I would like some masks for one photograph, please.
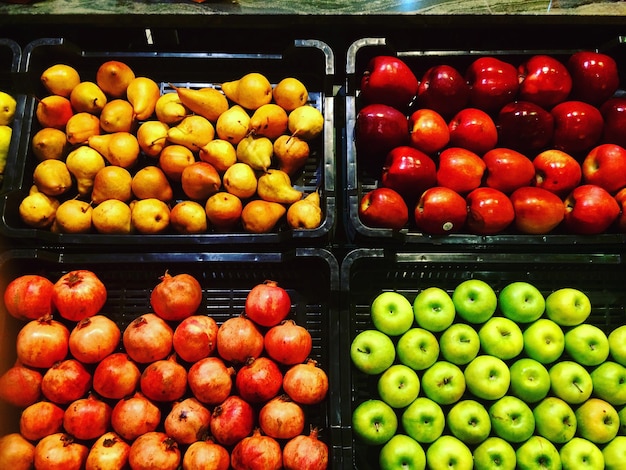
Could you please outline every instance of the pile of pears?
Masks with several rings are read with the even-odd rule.
[[[182,234],[223,233],[242,231],[249,233],[267,233],[286,227],[305,230],[319,227],[323,217],[318,190],[307,195],[292,184],[311,154],[310,142],[323,134],[324,115],[308,102],[308,89],[299,79],[288,77],[273,85],[264,74],[251,72],[219,86],[202,88],[178,87],[167,83],[163,88],[151,78],[137,75],[128,64],[114,59],[100,64],[93,81],[83,80],[75,68],[66,64],[54,64],[42,72],[40,80],[49,94],[37,99],[35,113],[40,128],[31,138],[31,148],[35,161],[32,187],[19,206],[20,217],[27,226],[48,229],[56,233],[157,234],[169,231]]]

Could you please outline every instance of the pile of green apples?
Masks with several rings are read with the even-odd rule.
[[[546,295],[527,281],[510,282],[498,292],[487,282],[474,278],[460,282],[450,293],[439,287],[429,287],[419,291],[413,299],[399,291],[383,290],[370,302],[372,328],[361,331],[352,340],[350,354],[353,367],[353,383],[358,384],[360,379],[376,384],[377,395],[355,400],[352,416],[352,430],[356,445],[376,446],[380,469],[478,470],[483,469],[624,469],[626,464],[626,324],[606,332],[588,320],[593,307],[587,293],[572,287],[559,288]]]

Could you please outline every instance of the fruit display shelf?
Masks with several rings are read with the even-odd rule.
[[[333,93],[334,61],[333,52],[324,42],[317,40],[286,39],[280,44],[251,44],[247,47],[225,45],[220,50],[171,50],[153,49],[148,45],[137,51],[86,50],[62,38],[41,38],[24,46],[20,74],[21,88],[29,93],[23,114],[24,126],[20,151],[12,153],[8,166],[5,187],[6,191],[0,202],[0,230],[4,236],[10,239],[56,246],[96,244],[131,245],[184,245],[261,243],[259,244],[296,243],[314,245],[328,239],[334,230],[336,213],[335,200],[334,100]],[[49,94],[40,81],[41,73],[53,64],[66,64],[78,70],[82,81],[96,81],[96,70],[106,61],[120,61],[131,67],[137,77],[148,77],[159,85],[161,94],[174,91],[171,86],[190,88],[214,87],[218,90],[223,82],[237,79],[250,72],[260,72],[274,85],[284,78],[293,76],[304,83],[308,91],[308,104],[320,111],[324,118],[324,130],[310,144],[309,156],[303,167],[292,178],[292,186],[305,194],[319,191],[322,214],[321,223],[314,229],[291,229],[283,218],[270,233],[248,233],[240,225],[228,231],[217,231],[210,227],[204,232],[196,234],[180,234],[170,226],[163,232],[145,235],[97,233],[94,228],[88,233],[52,233],[49,228],[35,228],[24,223],[19,214],[19,205],[33,184],[33,170],[38,162],[31,149],[31,139],[40,128],[36,115],[37,99]],[[157,160],[141,153],[136,165],[129,171],[133,174],[145,165],[156,165]],[[188,199],[178,183],[173,182],[174,197],[169,205]],[[65,194],[65,200],[77,196],[75,189],[72,194]]]

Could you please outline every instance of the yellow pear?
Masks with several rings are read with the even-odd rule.
[[[36,159],[40,161],[51,159],[61,160],[65,157],[68,149],[68,145],[66,133],[63,131],[55,128],[45,127],[36,132],[31,141],[31,148]]]
[[[221,191],[210,196],[205,203],[205,211],[210,224],[218,231],[226,231],[230,230],[240,222],[243,205],[240,198],[235,195],[228,192]]]
[[[208,227],[207,216],[204,207],[199,203],[195,201],[186,200],[178,203],[170,210],[170,223],[176,232],[183,234],[196,234],[206,232]]]
[[[288,127],[291,134],[299,137],[304,140],[309,141],[321,134],[324,124],[324,115],[316,108],[309,105],[304,105],[295,109],[289,113]]]
[[[251,116],[249,126],[252,133],[258,136],[264,136],[272,140],[276,139],[287,131],[288,123],[288,114],[283,108],[273,103],[268,103],[256,109]]]
[[[286,216],[289,227],[296,229],[314,229],[320,226],[322,218],[322,211],[320,205],[320,197],[317,191],[308,195],[303,199],[297,201],[290,205],[287,211]]]
[[[18,210],[21,219],[27,226],[38,228],[46,228],[51,226],[54,221],[56,211],[60,203],[57,198],[49,196],[39,191],[33,186],[27,196],[20,203]]]
[[[277,163],[278,168],[292,176],[304,166],[310,155],[310,148],[307,142],[296,136],[283,135],[274,140],[273,147],[274,157]]]
[[[254,110],[263,105],[271,102],[272,98],[272,87],[270,82],[263,74],[256,72],[251,72],[236,80],[222,83],[222,90],[227,98],[247,109]]]
[[[302,198],[303,193],[292,186],[289,175],[281,170],[275,169],[270,169],[258,178],[257,187],[257,193],[260,198],[267,201],[276,202],[283,204],[292,204]]]
[[[201,148],[200,147],[199,156],[200,160],[212,164],[218,172],[224,172],[237,161],[237,157],[235,147],[228,141],[221,139],[214,139]]]
[[[158,120],[165,124],[172,125],[179,123],[185,117],[190,114],[188,109],[181,101],[176,93],[165,93],[158,98],[155,107],[155,113]]]
[[[81,145],[87,143],[88,139],[92,136],[100,134],[100,121],[98,117],[90,113],[83,112],[74,114],[67,122],[65,129],[68,143],[72,145]]]
[[[4,91],[0,91],[0,125],[9,125],[13,122],[16,109],[17,103],[14,97]]]
[[[43,71],[40,77],[41,82],[49,93],[62,96],[69,98],[72,89],[82,81],[77,70],[72,66],[64,64],[54,64]]]
[[[115,132],[115,133],[92,136],[88,140],[88,145],[99,152],[110,164],[120,166],[127,169],[132,167],[136,162],[140,152],[140,148],[136,136],[128,132]]]
[[[183,170],[188,166],[195,162],[195,157],[192,151],[188,148],[181,145],[173,144],[165,147],[160,154],[158,162],[159,166],[170,180],[176,182],[180,182],[181,180]]]
[[[237,162],[227,169],[222,178],[222,183],[224,188],[227,192],[235,195],[241,199],[248,199],[256,194],[257,186],[257,180],[255,172],[247,163]]]
[[[129,205],[122,201],[115,199],[108,199],[94,207],[92,213],[92,224],[97,232],[107,234],[128,234],[132,232],[131,215],[131,210]]]
[[[168,205],[164,202],[155,198],[148,198],[150,199],[134,200],[130,203],[131,213],[131,222],[134,229],[141,234],[158,234],[163,232],[169,227],[170,221],[170,210]]]
[[[99,152],[87,146],[80,146],[69,153],[66,159],[66,166],[70,172],[75,178],[79,195],[84,196],[88,195],[92,192],[95,176],[100,170],[105,167],[105,160]]]
[[[250,115],[239,105],[234,105],[220,115],[215,126],[217,136],[221,139],[226,140],[236,146],[243,138],[249,134]]]
[[[185,118],[178,124],[168,130],[168,140],[172,143],[184,146],[195,152],[212,140],[215,134],[215,130],[211,122],[207,119],[198,115],[192,115]]]
[[[217,192],[221,186],[221,179],[219,174],[215,168],[209,163],[202,161],[197,161],[186,167],[183,171],[181,177],[181,184],[183,191],[188,198],[195,200],[205,200],[211,195]]]
[[[69,99],[75,112],[87,112],[95,115],[99,115],[107,102],[107,98],[105,94],[96,83],[89,81],[82,81],[72,89]]]
[[[135,77],[128,85],[126,92],[127,99],[133,107],[135,114],[135,119],[139,121],[145,120],[151,117],[155,110],[156,103],[161,94],[159,85],[153,80],[147,77]]]
[[[298,107],[306,104],[308,99],[308,92],[306,86],[299,80],[293,77],[288,77],[281,80],[273,89],[273,98],[275,103],[280,106],[288,112]]]
[[[8,155],[13,133],[11,126],[0,126],[0,183],[2,183],[4,176],[5,171],[8,158]]]
[[[138,170],[132,178],[131,187],[133,194],[139,199],[155,198],[167,202],[173,198],[173,190],[167,177],[163,171],[157,166],[148,165]]]
[[[96,82],[101,89],[109,96],[115,98],[120,98],[125,97],[128,86],[135,77],[135,73],[130,66],[123,62],[115,60],[111,60],[105,62],[100,65],[96,73]]]
[[[206,118],[214,124],[221,114],[226,111],[229,107],[228,101],[226,97],[223,93],[216,89],[208,87],[199,89],[186,88],[180,87],[174,87],[181,102],[191,111]]]
[[[265,171],[269,168],[272,162],[273,150],[273,144],[271,140],[266,137],[256,137],[251,134],[240,141],[236,148],[236,153],[238,161],[249,164],[253,169]]]
[[[33,172],[33,181],[39,191],[49,196],[58,196],[67,192],[72,186],[72,177],[64,161],[56,160],[45,160],[37,164]]]
[[[286,208],[281,204],[274,202],[259,200],[252,200],[243,207],[241,218],[242,224],[245,231],[251,233],[265,233],[270,232],[276,226],[278,222],[286,213]]]
[[[110,101],[105,104],[100,115],[100,123],[102,130],[109,133],[122,131],[126,132],[130,132],[135,128],[136,122],[134,118],[134,111],[132,105],[127,101],[119,98]]]
[[[76,199],[71,199],[61,203],[57,209],[54,224],[54,231],[60,233],[86,233],[90,231],[92,227],[92,213],[93,209],[90,203]]]
[[[141,150],[146,155],[150,157],[158,157],[167,144],[167,135],[169,128],[167,124],[157,120],[153,120],[149,121],[144,121],[137,130],[136,135],[139,146]]]
[[[126,169],[118,166],[110,165],[103,168],[95,175],[91,197],[93,204],[99,204],[110,199],[116,199],[125,202],[129,202],[132,197],[132,174]]]

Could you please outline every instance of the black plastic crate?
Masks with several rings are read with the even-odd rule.
[[[359,248],[347,254],[341,265],[342,355],[346,362],[342,376],[342,423],[346,453],[344,460],[353,469],[373,469],[378,467],[378,454],[380,447],[363,445],[352,433],[352,411],[360,403],[369,398],[378,398],[377,385],[378,376],[369,376],[359,371],[351,364],[350,345],[355,336],[362,331],[374,328],[370,316],[370,305],[374,298],[383,291],[398,291],[412,302],[419,291],[434,286],[442,288],[450,294],[458,284],[469,279],[480,279],[492,286],[496,294],[507,284],[517,281],[526,281],[536,286],[545,297],[552,291],[565,287],[577,288],[587,294],[591,302],[592,312],[586,322],[597,326],[607,333],[626,323],[626,292],[623,287],[626,280],[626,267],[620,254],[560,254],[544,255],[535,253],[517,254],[487,253],[420,253],[381,248]],[[451,405],[443,405],[442,408],[445,414]],[[399,418],[399,432],[403,429]],[[427,444],[422,444],[423,449],[427,450]],[[421,390],[419,396],[425,396]]]
[[[75,269],[90,269],[102,280],[107,288],[108,299],[100,312],[115,320],[121,330],[138,316],[150,311],[150,293],[166,270],[172,275],[184,272],[193,275],[203,287],[203,300],[198,312],[213,317],[218,324],[243,312],[246,295],[253,286],[268,279],[275,280],[289,292],[292,302],[292,309],[289,317],[310,331],[313,341],[311,356],[329,375],[329,395],[320,405],[305,406],[306,421],[305,433],[311,425],[320,429],[320,438],[328,445],[333,468],[342,469],[340,458],[342,454],[339,403],[339,334],[338,315],[339,267],[334,255],[323,249],[299,248],[288,252],[272,253],[201,252],[193,254],[174,253],[170,254],[148,252],[139,254],[65,254],[37,249],[10,250],[0,256],[0,290],[3,291],[11,280],[22,274],[40,274],[55,282],[62,274]],[[8,315],[2,303],[0,310],[0,358],[1,374],[15,362],[15,337],[24,323]],[[20,410],[0,401],[0,435],[18,431]]]
[[[335,160],[333,98],[334,56],[329,46],[318,40],[285,39],[282,49],[268,51],[260,45],[253,51],[212,50],[170,51],[145,49],[133,52],[119,51],[86,50],[61,38],[46,38],[33,41],[24,48],[21,70],[22,87],[31,92],[24,111],[24,128],[21,151],[13,155],[10,172],[7,176],[7,193],[0,201],[0,230],[7,238],[44,242],[48,245],[95,244],[161,245],[178,244],[220,244],[305,242],[309,245],[328,240],[334,229],[336,215],[335,198]],[[212,86],[218,88],[222,82],[239,78],[250,71],[263,73],[273,85],[285,77],[295,77],[302,81],[309,91],[309,104],[320,110],[326,119],[323,134],[310,143],[310,155],[301,172],[293,177],[292,184],[307,195],[319,189],[323,214],[320,227],[308,230],[290,229],[285,222],[279,223],[272,233],[257,234],[247,233],[240,227],[227,233],[210,231],[195,235],[180,235],[171,228],[162,234],[146,235],[115,235],[94,233],[84,234],[56,234],[47,229],[35,229],[24,224],[19,217],[18,208],[32,184],[32,172],[37,162],[30,148],[30,139],[40,129],[35,115],[36,98],[48,95],[40,81],[39,76],[49,66],[59,63],[71,65],[79,71],[82,81],[94,81],[97,68],[106,60],[118,60],[129,65],[137,76],[147,76],[159,84],[162,93],[174,92],[170,85],[193,88]],[[140,155],[138,164],[130,170],[132,174],[146,164],[155,165],[156,159]],[[171,205],[187,198],[178,184],[172,183],[175,195]]]

